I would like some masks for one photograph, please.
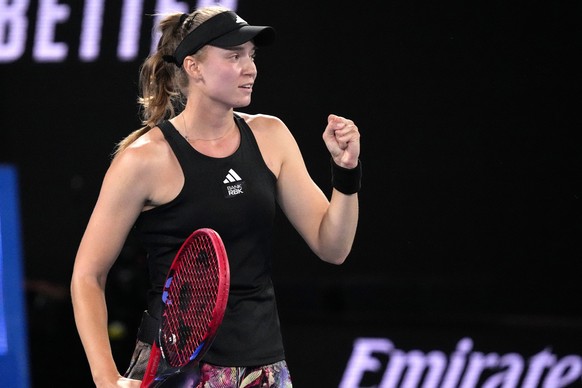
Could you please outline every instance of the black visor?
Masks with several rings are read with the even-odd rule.
[[[214,16],[204,22],[189,33],[177,47],[172,57],[164,56],[166,61],[175,63],[180,68],[186,56],[194,54],[205,45],[209,45],[224,48],[240,45],[248,41],[252,40],[256,46],[263,46],[271,44],[274,40],[275,36],[275,32],[273,28],[269,26],[252,26],[232,11],[225,11]]]

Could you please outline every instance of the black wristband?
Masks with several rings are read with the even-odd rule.
[[[356,193],[360,190],[361,186],[362,168],[360,160],[358,158],[358,165],[352,169],[348,169],[337,165],[331,157],[331,168],[332,186],[339,191],[348,195]]]

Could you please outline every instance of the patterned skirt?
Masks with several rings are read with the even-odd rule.
[[[291,377],[285,360],[283,360],[272,364],[253,367],[225,367],[202,363],[200,364],[199,369],[187,371],[180,375],[172,377],[167,381],[168,387],[209,388],[292,388]],[[123,376],[139,380],[143,379],[151,350],[151,345],[138,340],[129,367]],[[159,386],[164,387],[165,383]]]

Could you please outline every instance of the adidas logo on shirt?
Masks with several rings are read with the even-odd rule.
[[[226,177],[223,181],[224,185],[224,190],[225,198],[231,198],[239,195],[244,194],[245,183],[239,175],[232,169],[230,169],[227,174]]]
[[[223,182],[224,184],[228,184],[230,182],[242,181],[242,178],[232,169],[231,168],[226,176],[226,178]]]

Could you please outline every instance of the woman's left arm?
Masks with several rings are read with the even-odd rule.
[[[281,208],[291,223],[316,255],[324,261],[335,264],[343,263],[351,251],[357,228],[359,214],[358,195],[362,168],[359,164],[360,144],[360,133],[353,121],[332,114],[328,116],[328,123],[323,134],[323,139],[331,155],[334,190],[329,200],[309,175],[299,148],[289,131],[285,141],[285,148],[278,177],[278,200]]]

